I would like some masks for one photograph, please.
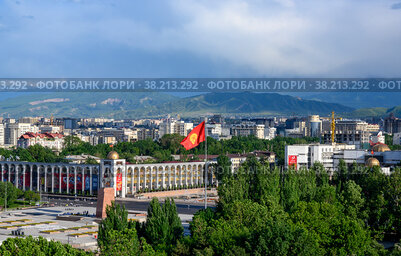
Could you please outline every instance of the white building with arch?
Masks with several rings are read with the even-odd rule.
[[[164,189],[199,187],[204,185],[205,170],[205,162],[198,161],[192,162],[175,162],[143,164],[133,164],[127,163],[125,159],[119,159],[117,152],[112,151],[108,154],[107,159],[102,159],[100,164],[82,164],[60,163],[40,163],[17,161],[0,161],[0,175],[1,181],[8,181],[14,184],[18,188],[22,190],[29,190],[46,193],[67,194],[96,195],[100,188],[109,187],[113,187],[115,192],[115,196],[123,198],[129,195],[133,195],[141,191],[166,190]],[[208,184],[213,185],[215,181],[211,166],[209,163]]]

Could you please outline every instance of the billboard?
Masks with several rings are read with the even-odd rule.
[[[116,180],[116,186],[117,184],[116,189],[117,191],[121,191],[122,189],[122,173],[117,173]]]
[[[85,185],[85,191],[89,191],[90,189],[90,176],[89,174],[85,174],[84,187]]]
[[[92,177],[92,189],[93,191],[97,191],[98,189],[98,176],[97,174],[93,174]]]
[[[294,167],[292,168],[297,169],[297,155],[289,155],[288,158],[288,166],[289,168]]]

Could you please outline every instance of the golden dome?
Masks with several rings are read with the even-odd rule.
[[[107,159],[114,160],[119,159],[119,156],[117,152],[115,151],[110,151],[107,156]]]
[[[372,149],[375,152],[383,152],[390,151],[390,148],[385,144],[377,144],[373,146]]]
[[[367,159],[365,163],[366,166],[369,167],[380,166],[380,164],[379,160],[378,160],[375,158],[371,157]]]

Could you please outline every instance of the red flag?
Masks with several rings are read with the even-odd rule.
[[[180,144],[184,146],[186,150],[189,150],[197,146],[202,142],[205,141],[205,122],[202,122],[191,131],[188,135]]]

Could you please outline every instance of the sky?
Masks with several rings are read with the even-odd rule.
[[[293,77],[400,77],[401,63],[401,0],[304,0],[300,1],[286,0],[145,0],[0,0],[0,78],[23,78],[60,77],[67,78],[92,77],[96,78],[131,77]]]

